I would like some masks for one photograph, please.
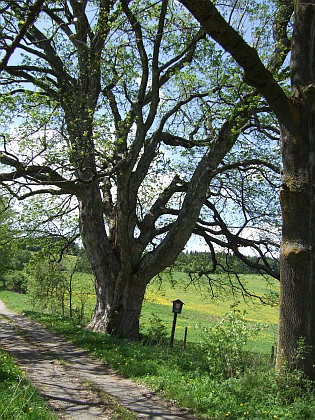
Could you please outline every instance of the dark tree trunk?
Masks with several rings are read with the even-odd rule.
[[[280,300],[279,335],[277,367],[281,368],[285,359],[292,367],[302,369],[309,378],[315,379],[314,361],[315,357],[315,314],[314,295],[315,289],[314,266],[315,252],[314,248],[315,240],[314,187],[314,162],[312,162],[313,150],[312,129],[306,120],[304,130],[300,138],[291,136],[287,133],[282,133],[285,170],[280,195],[281,199],[283,223],[280,262],[281,272],[280,287],[281,291]],[[303,349],[297,349],[297,343],[301,340],[305,343],[305,351],[302,358],[296,360],[297,351],[303,354]],[[305,147],[297,147],[303,143]],[[310,115],[308,110],[306,115]]]
[[[93,316],[87,327],[90,329],[97,331],[103,331],[110,334],[125,337],[132,341],[137,341],[140,339],[139,332],[139,322],[146,286],[147,285],[135,282],[132,275],[130,275],[129,281],[120,287],[116,286],[121,282],[117,279],[114,296],[106,296],[106,294],[102,294],[100,288],[97,294],[97,301]],[[108,283],[105,278],[103,288],[105,289]],[[111,300],[114,302],[111,306],[109,302]]]
[[[314,203],[315,181],[315,71],[314,44],[315,34],[314,30],[315,20],[314,2],[304,2],[297,1],[295,5],[295,17],[291,61],[292,95],[297,110],[295,120],[287,123],[282,129],[283,181],[280,193],[283,223],[280,263],[281,279],[280,283],[281,291],[277,367],[281,368],[285,359],[294,368],[302,369],[307,377],[315,380],[315,275],[314,271],[315,253],[315,220]],[[299,341],[303,343],[302,348],[298,349]],[[297,352],[302,353],[302,357],[297,357]]]
[[[97,331],[102,331],[110,334],[119,335],[135,341],[139,340],[139,320],[146,287],[150,279],[144,275],[140,278],[130,270],[128,270],[129,266],[122,264],[117,251],[114,250],[113,245],[109,240],[106,234],[102,211],[102,203],[98,184],[96,181],[83,186],[79,199],[80,199],[79,215],[81,236],[91,267],[94,276],[96,296],[96,304],[92,318],[87,327],[88,328]]]
[[[98,183],[95,181],[82,186],[82,190],[79,196],[79,220],[81,237],[94,276],[95,288],[97,299],[94,315],[89,326],[93,329],[98,329],[103,331],[107,331],[110,318],[114,304],[115,287],[115,283],[119,273],[119,263],[113,249],[110,244],[106,233],[102,210],[102,203]],[[100,318],[102,317],[103,324],[101,325]]]

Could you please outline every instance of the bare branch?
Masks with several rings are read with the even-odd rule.
[[[168,202],[174,194],[176,192],[183,192],[186,188],[178,175],[176,175],[172,180],[166,189],[161,193],[145,216],[141,223],[139,221],[139,226],[142,232],[136,242],[140,244],[141,250],[142,253],[147,245],[153,238],[156,234],[155,223],[160,216],[164,214],[169,214],[170,210],[165,207]]]
[[[214,176],[218,175],[217,174],[225,172],[232,169],[240,168],[244,168],[244,169],[259,165],[263,166],[272,170],[274,173],[281,174],[282,169],[279,167],[273,164],[269,161],[267,161],[263,159],[250,159],[246,160],[225,164],[217,168],[213,173]]]
[[[0,156],[0,163],[9,166],[16,168],[16,170],[11,172],[4,173],[0,173],[0,182],[11,181],[15,181],[20,178],[31,179],[36,181],[40,185],[53,185],[59,188],[62,194],[73,194],[77,192],[76,181],[70,181],[61,176],[59,173],[47,166],[33,165],[26,165],[18,160],[16,157],[12,157],[7,153],[2,153]]]

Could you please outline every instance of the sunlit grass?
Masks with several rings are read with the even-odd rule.
[[[229,312],[232,306],[242,311],[246,311],[248,321],[266,323],[270,326],[261,333],[254,344],[257,349],[269,353],[272,347],[277,342],[278,307],[261,304],[257,299],[244,299],[240,296],[233,296],[228,293],[219,299],[212,299],[207,282],[202,282],[196,285],[189,284],[188,276],[184,273],[174,272],[173,276],[174,286],[166,277],[162,284],[157,280],[153,280],[148,286],[143,305],[140,323],[141,332],[146,333],[150,318],[155,314],[159,317],[169,331],[171,331],[173,318],[172,307],[172,300],[181,299],[184,303],[182,312],[177,318],[176,339],[184,340],[185,327],[188,331],[187,344],[200,342],[200,330],[216,322]],[[76,318],[83,310],[84,314],[83,322],[87,322],[92,315],[95,304],[95,295],[92,275],[81,273],[75,273],[72,286],[73,290],[73,313]],[[263,277],[252,275],[246,275],[242,278],[251,294],[265,295],[271,287],[277,292],[279,286],[277,281],[273,285],[267,284]],[[10,296],[10,304],[13,310],[22,312],[26,309],[34,309],[29,302],[28,295]],[[0,298],[6,301],[8,292],[0,291]],[[69,310],[64,313],[69,315]]]
[[[186,286],[189,284],[188,277],[185,273],[174,273],[173,275],[176,286],[172,286],[171,282],[167,281],[161,285],[159,281],[154,281],[148,286],[142,311],[141,325],[144,331],[146,330],[149,318],[154,313],[158,315],[163,322],[171,330],[173,316],[172,311],[172,301],[178,299],[184,302],[182,313],[177,318],[176,338],[180,339],[184,339],[184,333],[186,326],[188,329],[187,341],[196,343],[200,341],[200,329],[207,327],[213,324],[223,317],[233,307],[241,311],[246,311],[246,318],[250,321],[268,324],[268,328],[263,330],[253,344],[258,351],[263,351],[269,354],[271,347],[275,345],[277,339],[278,307],[263,304],[257,299],[248,299],[244,300],[241,296],[233,296],[228,293],[220,299],[213,299],[209,291],[209,287],[206,282],[195,285]],[[278,282],[268,283],[260,276],[246,275],[241,277],[246,284],[249,291],[253,294],[258,294],[262,296],[268,293],[271,288],[277,292],[279,288]]]
[[[58,418],[58,416],[48,409],[43,398],[39,394],[39,393],[28,381],[25,376],[25,372],[21,371],[18,367],[14,359],[6,352],[0,348],[0,419],[7,420],[54,420]]]
[[[178,317],[174,348],[170,348],[167,340],[161,345],[151,346],[149,341],[138,343],[130,343],[126,340],[98,333],[94,333],[78,328],[75,322],[63,317],[40,313],[26,313],[57,332],[65,336],[126,376],[151,388],[163,396],[196,413],[198,418],[220,420],[227,418],[237,420],[246,418],[258,420],[269,419],[289,419],[310,420],[315,419],[315,395],[307,383],[301,389],[298,376],[290,375],[282,377],[275,374],[273,365],[269,359],[271,346],[276,343],[277,329],[277,308],[271,308],[253,303],[244,303],[241,299],[236,308],[241,311],[246,310],[248,314],[247,319],[253,322],[262,321],[266,323],[269,318],[274,322],[260,332],[259,336],[251,340],[246,347],[246,370],[242,375],[225,379],[212,377],[205,357],[205,349],[200,332],[204,326],[210,326],[219,320],[221,316],[230,311],[230,307],[235,303],[230,297],[223,302],[206,299],[194,290],[174,289],[166,282],[162,292],[157,290],[157,284],[152,283],[149,287],[143,307],[141,320],[142,330],[144,334],[149,324],[148,320],[155,312],[170,332],[172,321],[172,300],[181,299],[185,304],[182,312]],[[23,311],[27,308],[27,296],[21,296],[0,292],[0,298],[5,299],[10,306],[13,295],[13,306]],[[186,325],[188,329],[188,342],[184,351],[182,339]],[[86,278],[81,275],[79,287],[82,291],[82,281],[86,282]],[[89,307],[86,301],[86,308],[93,309],[94,302]],[[198,323],[200,328],[196,329]]]

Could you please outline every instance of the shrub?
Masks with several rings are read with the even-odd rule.
[[[147,335],[144,340],[145,343],[153,345],[156,344],[162,344],[166,342],[168,335],[168,331],[166,326],[161,319],[157,315],[153,314],[152,315],[149,319],[148,324]]]
[[[233,310],[228,314],[219,322],[211,328],[206,328],[202,335],[205,358],[208,365],[209,371],[212,377],[222,376],[223,379],[238,376],[243,373],[246,365],[246,357],[247,353],[243,350],[250,337],[251,339],[260,332],[263,326],[262,324],[251,325],[245,318],[245,312],[242,313],[237,310]]]
[[[69,281],[63,264],[50,259],[50,256],[43,253],[37,253],[39,254],[34,254],[27,267],[28,281],[28,290],[33,306],[41,310],[49,310],[54,313],[60,313],[64,316],[65,310],[65,300],[69,285]]]
[[[27,281],[25,276],[22,272],[18,271],[12,271],[4,275],[4,281],[5,289],[16,293],[25,294],[27,291]]]

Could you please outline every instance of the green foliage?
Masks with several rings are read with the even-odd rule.
[[[50,255],[43,252],[34,253],[27,267],[27,286],[31,302],[33,303],[34,307],[40,308],[42,310],[49,310],[55,313],[64,313],[65,305],[65,297],[69,287],[69,280],[67,277],[64,265],[52,259]]]
[[[32,252],[29,248],[27,249],[21,249],[18,242],[17,243],[17,248],[12,256],[10,263],[10,266],[12,270],[17,270],[22,271],[24,267],[24,265],[28,263],[31,257],[31,252]]]
[[[224,380],[230,377],[239,377],[246,369],[246,354],[244,348],[250,338],[255,337],[261,330],[263,326],[262,324],[251,325],[245,318],[245,310],[242,314],[239,310],[233,310],[212,327],[204,330],[202,335],[204,352],[204,356],[208,365],[210,377],[214,379],[221,376]]]
[[[1,254],[0,263],[0,280],[7,271],[11,269],[11,259],[16,248],[15,236],[14,219],[15,214],[10,205],[9,201],[5,197],[0,194],[0,256]]]
[[[9,291],[25,294],[27,290],[27,279],[25,273],[24,273],[20,271],[10,271],[4,275],[4,288]]]
[[[92,274],[92,272],[91,267],[86,254],[84,250],[80,250],[80,251],[77,256],[76,269],[76,271],[85,273]]]
[[[25,375],[17,366],[13,358],[1,349],[0,350],[0,420],[50,420],[57,419],[57,415],[53,414],[53,412],[49,411],[43,399],[39,395],[38,391],[26,380]]]
[[[45,310],[72,317],[79,323],[87,322],[91,315],[95,302],[95,291],[92,275],[82,272],[78,272],[78,268],[88,271],[88,265],[86,260],[80,258],[86,254],[79,253],[79,255],[64,255],[60,261],[60,255],[52,253],[59,247],[50,249],[44,248],[41,251],[33,253],[31,258],[25,269],[26,281],[29,299],[34,308]],[[88,308],[85,307],[88,302]]]
[[[162,319],[157,315],[153,313],[152,314],[148,321],[147,333],[143,341],[151,345],[158,344],[162,344],[166,342],[168,335],[169,337],[169,332],[166,323],[162,321]]]

